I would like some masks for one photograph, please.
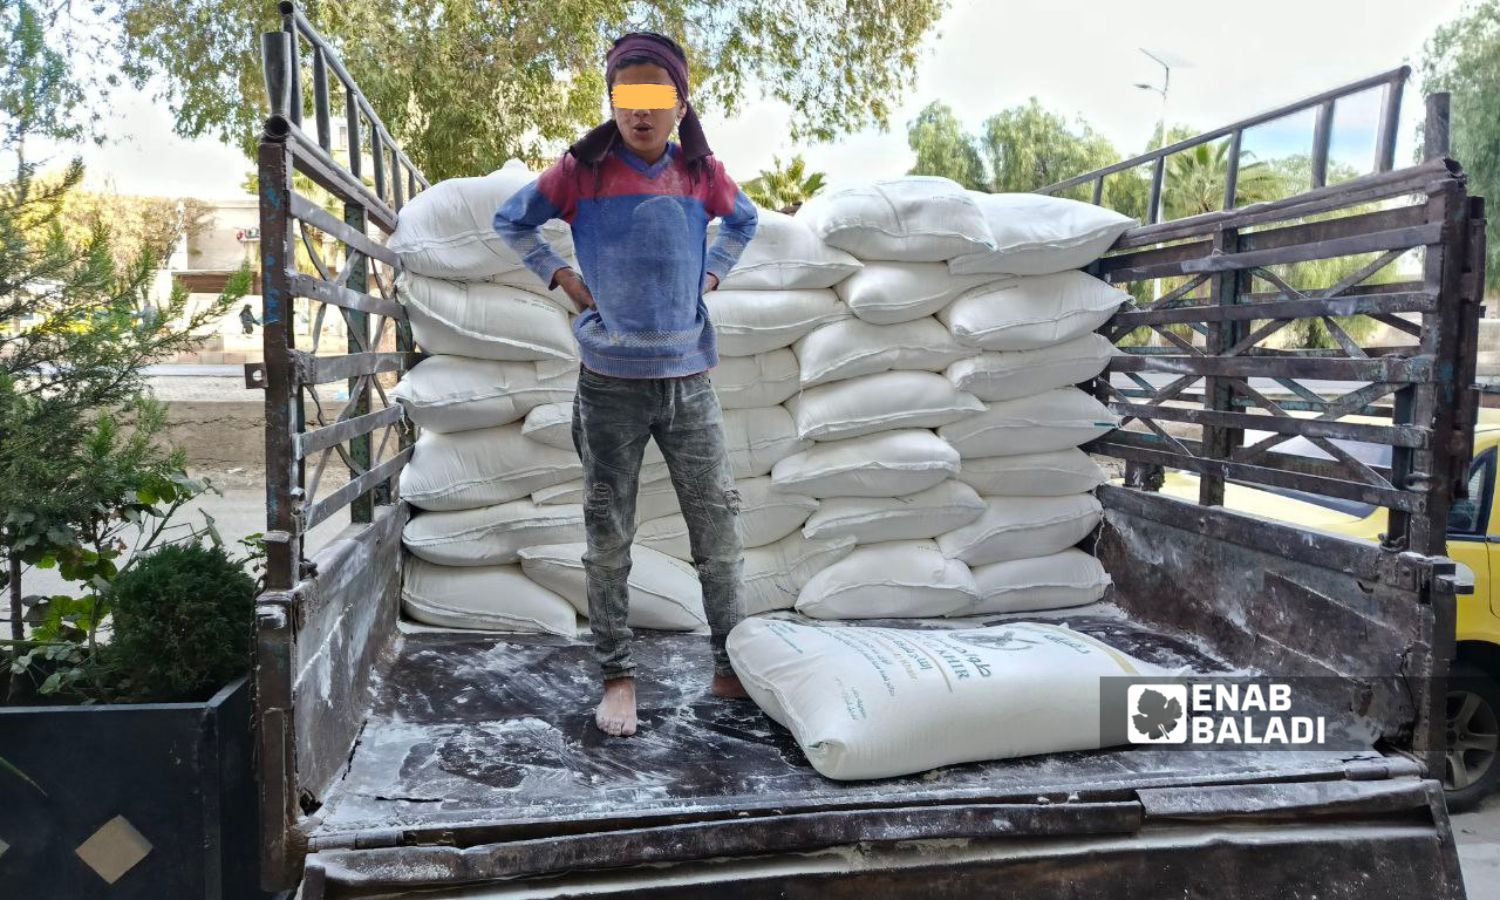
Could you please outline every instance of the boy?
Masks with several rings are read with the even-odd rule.
[[[756,210],[712,155],[688,98],[687,63],[679,45],[655,33],[631,33],[616,41],[606,60],[614,116],[575,144],[534,183],[510,198],[495,215],[494,228],[549,288],[561,287],[580,310],[573,327],[580,349],[581,363],[571,432],[584,467],[587,550],[584,556],[591,628],[604,680],[604,695],[595,713],[596,726],[610,735],[631,736],[637,724],[627,586],[640,464],[648,438],[654,438],[665,457],[689,532],[709,624],[715,667],[711,691],[720,697],[746,697],[725,653],[725,637],[742,616],[739,503],[724,443],[721,411],[707,371],[717,364],[716,338],[703,298],[736,263],[756,228]],[[552,217],[570,222],[582,278],[540,238],[538,227]],[[706,225],[712,217],[722,217],[720,236],[706,249]],[[682,144],[668,141],[675,123]]]

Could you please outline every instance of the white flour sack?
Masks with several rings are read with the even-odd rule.
[[[952,444],[964,458],[1029,454],[1073,448],[1103,435],[1117,427],[1119,419],[1096,399],[1076,388],[1066,387],[1031,396],[989,404],[984,412],[939,428],[937,433]]]
[[[550,377],[541,377],[535,362],[504,362],[453,356],[433,356],[425,359],[398,382],[391,395],[404,406],[407,417],[424,429],[448,433],[507,424],[521,418],[537,405],[570,400],[576,384],[576,368],[570,367]]]
[[[1102,505],[1092,495],[1081,494],[1063,497],[993,497],[987,499],[987,509],[976,521],[940,536],[936,544],[947,557],[959,559],[973,566],[1054,554],[1071,547],[1089,535],[1102,520]]]
[[[956,387],[986,401],[1014,399],[1086,381],[1102,373],[1115,352],[1113,345],[1103,335],[1092,333],[1063,343],[1032,350],[1005,352],[985,352],[980,355],[958,361],[947,368],[945,374]]]
[[[741,497],[739,518],[742,546],[752,548],[776,542],[799,529],[819,504],[815,499],[775,488],[768,477],[736,479],[736,487]],[[635,536],[635,542],[684,561],[692,561],[690,536],[685,518],[678,512],[674,497],[673,512],[641,521]],[[637,500],[638,515],[642,504]]]
[[[877,325],[858,319],[851,318],[821,326],[797,342],[794,347],[802,387],[811,387],[825,383],[895,370],[940,372],[957,361],[976,354],[976,350],[962,346],[943,325],[931,316],[895,325]]]
[[[960,456],[952,446],[929,430],[909,429],[820,444],[777,462],[771,474],[773,483],[783,489],[818,498],[843,497],[899,497],[929,488],[957,473],[960,467]]]
[[[802,588],[814,575],[848,555],[855,548],[854,540],[848,537],[824,540],[808,540],[799,533],[794,533],[779,541],[745,551],[741,585],[741,596],[747,616],[777,610],[792,609]]]
[[[954,273],[1004,273],[1022,275],[1042,275],[1080,268],[1091,263],[1105,253],[1121,234],[1138,224],[1137,220],[1099,206],[1069,199],[1030,193],[1009,193],[991,194],[971,191],[970,195],[983,213],[995,242],[994,250],[955,257],[948,262]]]
[[[636,508],[636,522],[662,517],[679,511],[674,485],[667,478],[643,482],[638,485]],[[581,478],[540,489],[531,494],[532,501],[539,505],[556,505],[583,504],[585,497],[584,485]]]
[[[1088,455],[1075,447],[1062,450],[1012,456],[964,459],[957,478],[984,496],[1059,496],[1089,492],[1109,479],[1106,474]]]
[[[1100,678],[1110,676],[1161,676],[1168,673],[1070,628],[1022,621],[986,628],[929,630],[805,624],[753,617],[737,625],[728,638],[728,650],[737,674],[762,711],[791,731],[816,771],[841,781],[906,775],[946,765],[1100,747]]]
[[[416,441],[414,456],[400,474],[400,493],[415,507],[430,510],[470,509],[520,499],[540,489],[578,478],[582,476],[582,467],[576,452],[559,450],[526,438],[515,424],[448,434],[425,432]]]
[[[472,566],[515,563],[519,560],[518,551],[526,546],[583,540],[585,536],[583,507],[579,505],[537,505],[528,498],[476,509],[418,513],[403,528],[403,543],[411,553],[429,562],[451,566]]]
[[[964,292],[979,285],[1005,280],[1005,276],[983,275],[953,275],[942,262],[885,262],[868,262],[863,268],[835,286],[836,292],[856,317],[871,324],[888,325],[919,319],[936,313]]]
[[[706,625],[700,586],[695,569],[690,565],[645,547],[633,547],[632,552],[632,567],[628,577],[629,605],[627,623],[630,627],[674,631],[691,630]],[[586,617],[588,611],[586,576],[582,561],[586,546],[583,542],[530,547],[520,551],[521,566],[527,577],[562,596]]]
[[[1128,294],[1082,272],[1069,271],[1051,275],[1019,278],[970,289],[937,314],[962,344],[987,350],[1006,351],[1031,350],[1072,340],[1094,331],[1111,318],[1119,307],[1130,299]]]
[[[807,224],[799,218],[775,211],[758,209],[758,220],[755,234],[737,263],[720,286],[725,289],[773,290],[830,288],[861,268],[862,263],[851,255],[822,242]],[[708,240],[716,238],[718,220],[710,225]]]
[[[408,559],[403,570],[403,608],[408,617],[427,624],[452,628],[517,632],[539,632],[573,637],[578,631],[577,613],[570,603],[555,593],[533,582],[514,564],[462,568],[435,565],[419,559]]]
[[[800,386],[798,361],[791,349],[783,348],[747,357],[721,356],[717,366],[711,370],[710,378],[723,410],[779,405],[796,393]]]
[[[831,246],[847,251],[862,260],[942,261],[968,253],[992,250],[994,245],[988,226],[978,206],[959,184],[947,178],[931,176],[909,176],[901,178],[831,187],[801,205],[796,217],[806,222],[816,235]]]
[[[559,401],[540,404],[529,410],[522,425],[522,433],[529,439],[559,449],[576,451],[571,434],[572,410],[573,405],[571,397]]]
[[[931,488],[901,497],[866,498],[850,497],[824,499],[802,528],[804,536],[815,539],[850,536],[860,544],[933,538],[975,521],[986,510],[986,503],[971,486],[954,480],[947,480]]]
[[[855,548],[848,556],[814,575],[800,591],[796,606],[798,613],[818,619],[848,619],[944,616],[977,603],[980,597],[968,565],[944,556],[931,540],[873,544]]]
[[[387,246],[401,257],[404,270],[422,275],[459,280],[481,279],[523,268],[522,263],[493,229],[494,214],[512,195],[536,178],[520,160],[510,160],[499,170],[484,177],[448,179],[414,196],[401,210],[396,228]],[[545,224],[541,233],[559,254],[567,255],[572,249],[570,228],[558,219]]]
[[[403,273],[397,280],[398,297],[407,309],[416,343],[428,353],[507,361],[546,360],[575,360],[575,343],[566,313],[548,299],[516,287],[484,283],[457,283]]]
[[[809,447],[811,442],[799,438],[791,415],[782,405],[761,408],[725,410],[723,414],[723,433],[734,477],[743,478],[769,475],[777,462]]]
[[[848,317],[849,311],[832,290],[819,289],[760,291],[719,289],[706,294],[704,298],[716,333],[718,350],[721,356],[750,356],[788,347],[821,324]]]
[[[1097,558],[1075,548],[1071,548],[1052,555],[1001,562],[973,567],[972,572],[980,597],[977,603],[951,615],[980,615],[1058,609],[1084,605],[1101,599],[1112,581]]]
[[[983,411],[984,405],[974,396],[958,390],[945,378],[933,372],[891,371],[809,388],[786,403],[794,419],[798,436],[806,440],[831,441],[896,429],[937,427]]]

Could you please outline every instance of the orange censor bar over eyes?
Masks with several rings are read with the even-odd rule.
[[[612,101],[617,108],[632,109],[667,109],[675,107],[678,101],[675,85],[667,84],[646,83],[644,84],[617,84],[612,89]]]

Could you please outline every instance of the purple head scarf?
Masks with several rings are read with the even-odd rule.
[[[685,54],[678,44],[666,36],[650,32],[632,32],[616,40],[606,59],[606,81],[612,81],[621,61],[634,57],[646,57],[667,71],[679,95],[686,104],[686,113],[677,128],[684,159],[691,164],[695,164],[712,153],[692,105],[689,99],[689,78]],[[593,129],[568,149],[577,160],[595,167],[620,137],[616,123],[611,120]]]

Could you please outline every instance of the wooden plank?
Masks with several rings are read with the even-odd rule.
[[[1328,316],[1378,315],[1405,312],[1434,312],[1437,308],[1437,298],[1429,291],[1343,296],[1325,299],[1285,300],[1218,306],[1175,307],[1168,309],[1129,310],[1116,314],[1109,322],[1110,327],[1128,328],[1189,322],[1252,321],[1278,319],[1310,318]]]
[[[1227,481],[1235,481],[1303,491],[1324,496],[1346,499],[1414,513],[1421,513],[1427,506],[1426,494],[1378,488],[1364,483],[1311,475],[1233,461],[1183,455],[1169,450],[1121,442],[1117,434],[1088,445],[1089,451],[1119,458],[1186,470],[1202,475],[1214,475]]]
[[[354,377],[382,372],[403,372],[415,365],[419,357],[415,353],[389,352],[356,353],[337,356],[320,357],[299,351],[291,351],[292,369],[297,383],[301,385],[324,384]]]
[[[1111,282],[1115,283],[1204,272],[1219,272],[1326,259],[1370,252],[1398,249],[1402,250],[1439,243],[1444,237],[1444,225],[1440,221],[1426,224],[1308,243],[1192,259],[1177,263],[1167,263],[1120,270],[1112,273]]]
[[[392,266],[399,265],[399,258],[396,253],[340,221],[305,197],[294,192],[291,197],[291,210],[293,216],[317,228],[363,254]]]
[[[354,498],[365,493],[398,474],[414,453],[414,446],[399,451],[389,459],[354,478],[326,497],[317,501],[304,513],[300,527],[304,533],[312,529],[335,512],[349,505]]]
[[[1434,367],[1431,357],[1419,356],[1406,359],[1385,357],[1370,359],[1239,357],[1202,357],[1154,354],[1148,355],[1127,353],[1112,357],[1107,372],[1158,372],[1187,376],[1280,377],[1307,378],[1340,381],[1420,382],[1432,380]]]
[[[400,303],[370,294],[356,291],[300,272],[290,276],[291,287],[296,295],[317,300],[324,303],[359,312],[385,316],[399,320],[406,319],[406,310]]]
[[[391,406],[377,411],[340,420],[332,424],[294,436],[294,451],[299,458],[305,458],[314,453],[345,442],[355,437],[368,434],[382,427],[396,424],[402,418],[402,407]]]
[[[1287,417],[1119,402],[1109,402],[1108,406],[1118,414],[1143,419],[1153,419],[1311,437],[1321,437],[1407,447],[1425,447],[1429,445],[1430,432],[1415,425],[1393,426]]]

